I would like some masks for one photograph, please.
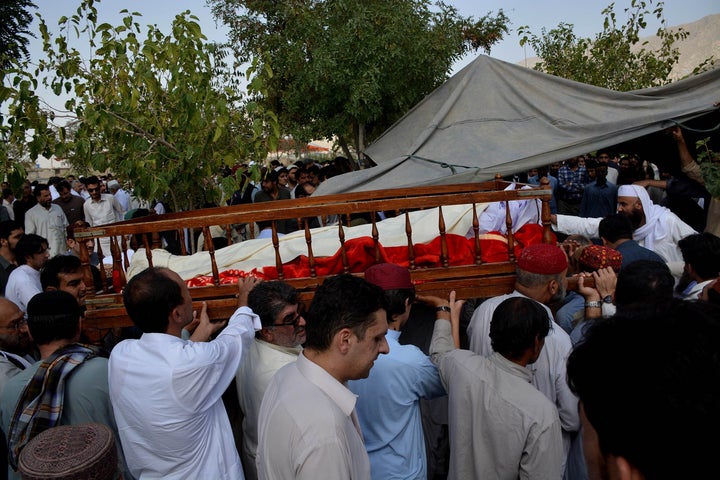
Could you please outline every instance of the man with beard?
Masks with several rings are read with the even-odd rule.
[[[16,304],[0,296],[0,395],[4,387],[6,381],[35,361],[30,355],[31,347],[31,341],[28,334],[28,330],[23,313]]]
[[[598,228],[598,234],[604,245],[616,250],[622,254],[621,270],[630,264],[638,260],[648,260],[666,263],[656,252],[640,246],[633,238],[633,227],[630,218],[622,213],[615,213],[615,214],[607,216],[600,221]]]
[[[24,234],[24,229],[21,224],[12,220],[0,222],[0,295],[4,296],[7,283],[11,272],[17,267],[17,263],[15,253],[15,248],[19,240]]]
[[[31,342],[23,313],[16,304],[0,296],[0,396],[7,381],[37,361],[30,356]],[[7,445],[4,433],[0,433],[0,459],[0,478],[7,478]]]
[[[470,350],[487,358],[493,354],[490,335],[490,324],[495,310],[504,300],[514,297],[524,297],[529,298],[543,305],[551,322],[544,346],[537,360],[528,366],[533,372],[532,383],[539,390],[557,407],[562,427],[564,453],[563,458],[563,469],[569,449],[572,435],[580,429],[580,421],[577,408],[578,401],[566,383],[566,359],[572,348],[570,337],[563,329],[552,320],[553,316],[548,306],[563,299],[567,284],[566,275],[568,267],[567,257],[561,248],[555,245],[543,244],[526,246],[517,260],[517,274],[515,289],[512,293],[488,299],[481,303],[474,312],[467,328]]]
[[[667,262],[683,262],[682,256],[677,244],[680,239],[697,232],[685,223],[667,208],[653,204],[645,188],[637,185],[621,185],[618,190],[618,205],[617,210],[630,218],[633,228],[633,238],[639,245],[656,252]],[[557,231],[567,234],[580,234],[592,237],[598,237],[598,228],[601,218],[586,218],[563,215],[551,216],[552,223],[556,226]]]
[[[66,248],[66,228],[68,225],[68,221],[62,208],[52,202],[52,197],[48,185],[40,184],[35,187],[34,194],[38,203],[26,212],[24,225],[26,234],[36,234],[41,236],[47,240],[50,256],[63,255]]]
[[[286,364],[296,361],[306,337],[305,330],[306,323],[300,311],[299,294],[295,288],[282,281],[270,281],[257,284],[248,295],[248,307],[261,318],[262,329],[255,333],[255,338],[239,367],[236,378],[236,384],[239,402],[243,415],[241,456],[245,478],[249,480],[258,478],[255,464],[257,445],[257,425],[260,406],[266,389],[276,371]]]

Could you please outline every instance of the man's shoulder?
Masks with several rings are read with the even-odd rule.
[[[30,207],[26,212],[26,219],[28,215],[32,215],[31,216],[39,212],[39,211],[44,208],[38,203]]]

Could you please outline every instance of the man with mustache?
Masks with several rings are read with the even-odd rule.
[[[258,436],[257,422],[262,398],[275,372],[285,365],[295,361],[302,350],[302,346],[306,338],[305,327],[306,323],[300,311],[299,294],[295,288],[282,281],[268,281],[256,285],[248,296],[248,307],[260,317],[262,328],[255,333],[255,338],[245,355],[237,372],[236,383],[239,402],[243,415],[241,456],[245,478],[249,480],[258,478],[255,464]]]
[[[682,262],[683,258],[677,244],[680,239],[697,232],[684,222],[667,208],[654,204],[645,189],[638,185],[621,185],[618,190],[618,198],[617,211],[627,216],[631,221],[633,228],[633,239],[641,246],[654,251],[658,254],[667,262]],[[580,234],[592,237],[598,237],[598,228],[601,218],[586,218],[563,215],[552,215],[551,220],[557,231],[568,234]]]

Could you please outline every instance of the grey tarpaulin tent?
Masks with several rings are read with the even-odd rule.
[[[366,149],[366,153],[377,165],[371,168],[334,177],[323,183],[314,195],[424,185],[464,183],[491,179],[498,173],[504,176],[644,136],[717,109],[716,105],[720,100],[720,68],[665,86],[629,92],[617,92],[556,77],[482,55],[435,90],[407,113]]]

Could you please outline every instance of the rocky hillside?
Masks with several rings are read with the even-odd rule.
[[[679,43],[680,60],[671,73],[671,79],[676,80],[682,78],[692,73],[693,69],[707,58],[714,57],[716,67],[720,65],[720,14],[714,14],[702,18],[694,22],[671,27],[672,31],[681,28],[690,33],[685,40]],[[659,47],[659,39],[655,35],[643,38],[643,42],[648,42],[643,48],[655,50]],[[539,60],[535,57],[517,63],[531,67]]]

